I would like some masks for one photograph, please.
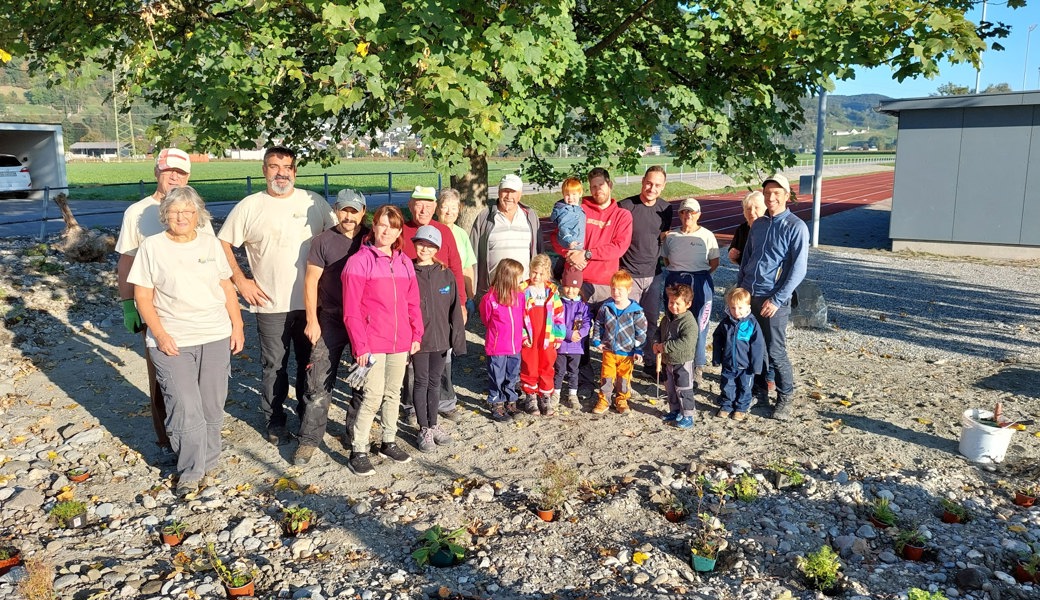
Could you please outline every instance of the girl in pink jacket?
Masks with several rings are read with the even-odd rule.
[[[520,284],[524,269],[520,263],[511,259],[502,259],[496,266],[488,292],[483,296],[479,309],[481,318],[486,328],[485,348],[488,358],[487,363],[489,382],[488,400],[491,406],[491,418],[496,421],[508,421],[519,410],[517,406],[518,396],[516,387],[519,380],[524,314],[524,299]]]

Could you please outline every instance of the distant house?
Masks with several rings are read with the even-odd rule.
[[[898,117],[898,138],[890,231],[894,250],[907,249],[950,255],[961,255],[1011,259],[1040,259],[1040,181],[1040,92],[929,97],[880,102],[879,111]]]
[[[129,144],[119,144],[116,142],[103,141],[105,142],[76,142],[69,147],[69,159],[100,159],[104,160],[114,158],[121,156],[129,156],[130,153]]]

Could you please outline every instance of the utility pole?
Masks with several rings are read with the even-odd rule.
[[[1022,92],[1026,89],[1027,82],[1026,82],[1028,66],[1028,62],[1030,42],[1031,33],[1037,28],[1037,24],[1033,24],[1028,27],[1024,61],[1023,69]]]
[[[117,89],[115,70],[112,74],[112,100],[114,115],[116,146],[117,161],[121,161],[122,156],[121,152],[125,141],[129,143],[131,150],[131,156],[137,156],[133,118],[128,96]],[[124,105],[128,108],[124,114],[120,109]]]

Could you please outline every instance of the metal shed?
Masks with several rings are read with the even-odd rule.
[[[41,190],[47,187],[64,191],[68,184],[67,180],[62,131],[61,124],[0,123],[0,153],[13,154],[29,167],[34,190]],[[32,194],[32,198],[43,198],[43,192],[37,191]]]
[[[880,102],[879,112],[898,116],[898,139],[890,232],[894,250],[909,249],[940,254],[1015,259],[1040,258],[1040,92],[1012,93],[918,98]]]

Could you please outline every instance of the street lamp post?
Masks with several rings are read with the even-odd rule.
[[[1037,26],[1037,24],[1033,24],[1028,27],[1023,70],[1022,90],[1024,91],[1027,85],[1026,81],[1028,68],[1028,60],[1031,34]]]
[[[981,55],[980,60],[979,66],[976,71],[975,89],[974,92],[975,94],[979,94],[980,90],[981,72]],[[987,0],[983,0],[982,7],[982,14],[981,16],[980,25],[986,22]]]

